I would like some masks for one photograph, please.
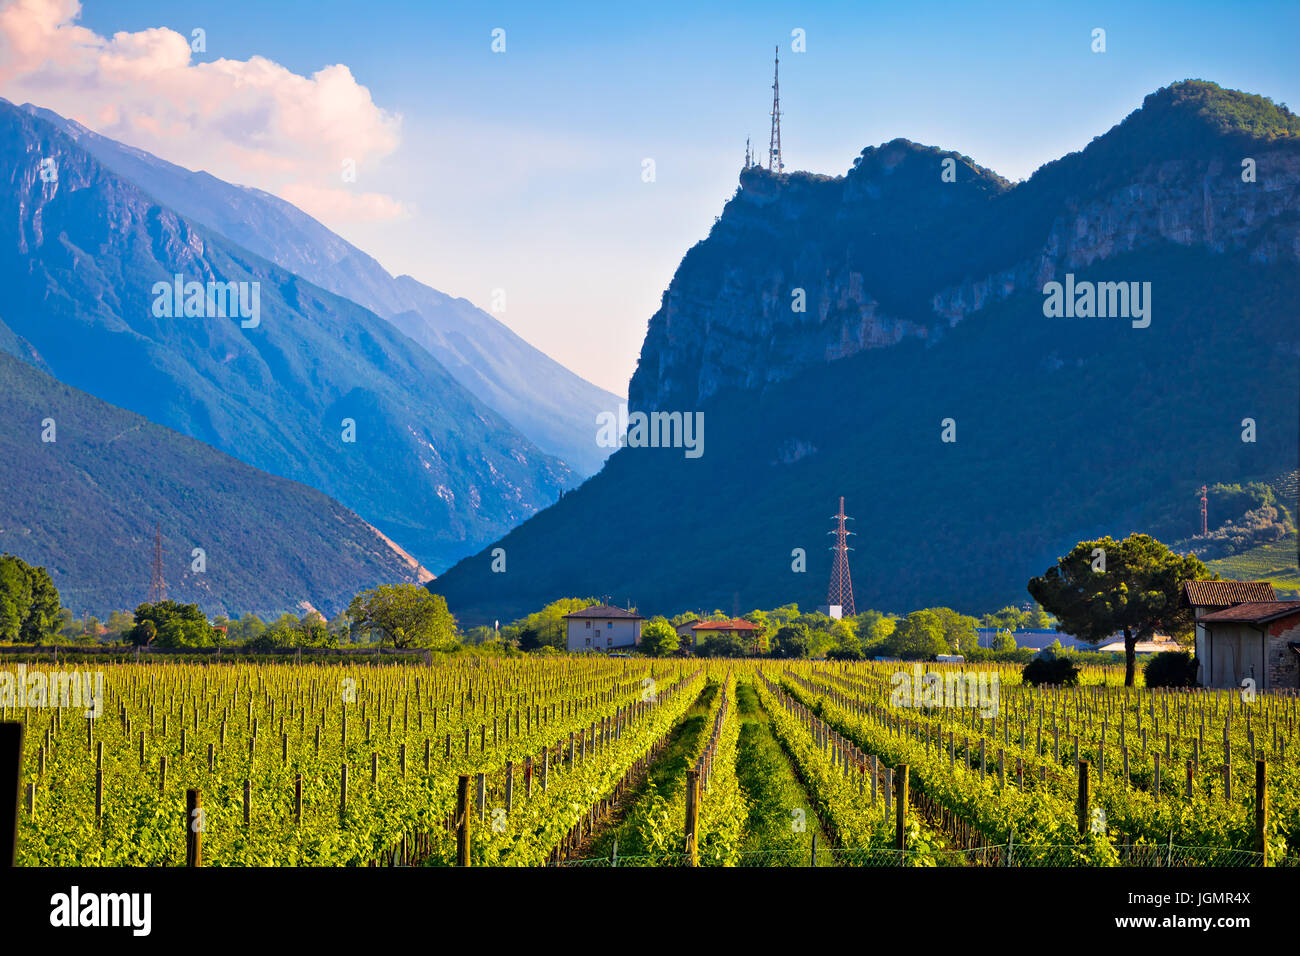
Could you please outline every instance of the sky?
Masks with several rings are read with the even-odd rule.
[[[651,5],[405,2],[324,0],[157,2],[133,0],[0,0],[0,96],[43,106],[181,165],[276,193],[301,207],[386,266],[488,309],[520,335],[591,382],[624,395],[650,318],[686,249],[704,237],[736,187],[747,135],[766,157],[774,46],[781,46],[782,136],[786,168],[842,175],[863,148],[899,137],[960,152],[1014,181],[1107,131],[1159,87],[1188,77],[1212,80],[1300,107],[1300,2],[1057,3],[706,3],[665,0]],[[1105,31],[1105,52],[1092,49],[1098,28]]]

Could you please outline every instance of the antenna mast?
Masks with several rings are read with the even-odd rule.
[[[781,114],[779,100],[779,44],[775,49],[775,61],[773,90],[774,94],[773,106],[771,116],[771,133],[768,170],[780,173],[784,167],[781,154],[780,118]]]
[[[151,582],[149,590],[149,603],[156,603],[166,600],[166,586],[163,574],[162,540],[160,530],[160,524],[156,523],[154,545],[154,551],[151,570]]]
[[[836,536],[836,542],[831,549],[835,552],[828,593],[828,606],[840,605],[842,616],[855,616],[853,591],[848,561],[848,551],[852,550],[847,545],[847,536],[854,533],[846,530],[845,522],[852,519],[844,514],[844,499],[841,495],[837,515],[830,517],[837,522],[836,529],[828,533]]]

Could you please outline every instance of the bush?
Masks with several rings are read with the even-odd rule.
[[[1156,654],[1147,661],[1144,668],[1145,683],[1147,687],[1195,687],[1199,662],[1186,651],[1167,651]]]
[[[1067,657],[1040,657],[1033,660],[1022,669],[1022,682],[1028,685],[1039,686],[1049,685],[1054,686],[1077,686],[1079,682],[1079,668]]]

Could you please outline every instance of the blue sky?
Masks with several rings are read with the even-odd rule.
[[[782,44],[783,139],[787,167],[842,174],[862,148],[900,136],[959,151],[1013,180],[1098,136],[1138,106],[1145,94],[1179,79],[1196,76],[1300,106],[1295,40],[1300,34],[1300,3],[899,4],[895,3],[737,4],[660,3],[615,9],[606,4],[518,4],[189,2],[183,5],[132,0],[86,0],[78,24],[103,37],[164,27],[188,37],[195,26],[206,30],[207,51],[193,61],[268,59],[305,78],[332,64],[345,64],[379,109],[401,122],[395,145],[376,150],[359,169],[356,187],[393,199],[402,215],[321,219],[386,265],[488,308],[494,288],[507,292],[502,321],[578,373],[623,394],[651,314],[686,248],[703,237],[735,187],[747,134],[766,150],[773,45]],[[157,142],[136,143],[186,165],[201,164],[203,154],[179,141],[173,156]],[[337,181],[338,156],[321,149],[319,180]],[[1091,31],[1106,29],[1106,53],[1091,52]],[[791,52],[791,31],[805,30],[807,52]],[[506,30],[506,53],[493,54],[490,33]],[[655,182],[641,181],[645,158],[655,160]],[[249,166],[243,181],[276,189]],[[70,113],[67,90],[49,107]],[[212,169],[237,181],[243,169]]]

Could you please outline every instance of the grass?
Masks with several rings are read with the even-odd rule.
[[[1227,579],[1238,580],[1268,580],[1272,583],[1280,599],[1300,597],[1300,571],[1297,567],[1296,536],[1291,534],[1273,543],[1262,545],[1239,554],[1206,562],[1210,570]]]
[[[812,835],[817,832],[819,847],[829,847],[830,843],[820,828],[811,800],[795,775],[791,763],[770,729],[770,723],[751,684],[737,683],[737,702],[741,720],[736,773],[749,807],[748,823],[742,853],[772,853],[771,857],[751,858],[765,866],[805,866],[810,859]],[[805,829],[800,833],[793,826],[797,810],[802,810]],[[832,853],[819,854],[819,865],[833,865]]]

